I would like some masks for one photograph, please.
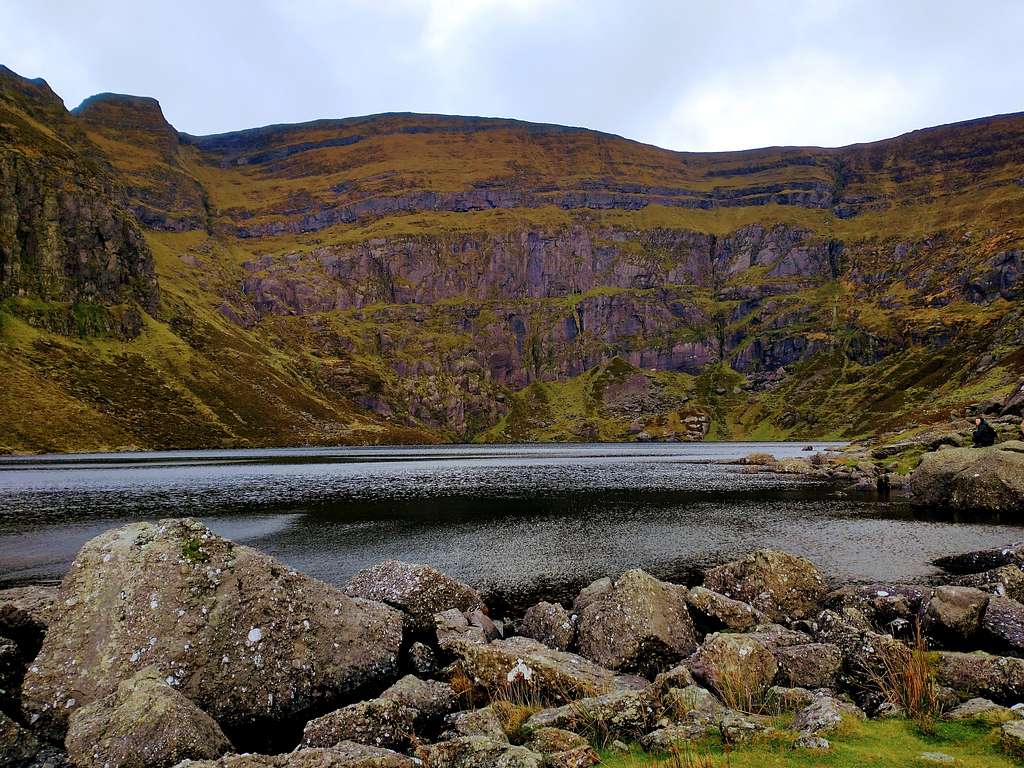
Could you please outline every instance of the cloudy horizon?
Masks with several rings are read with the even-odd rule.
[[[43,77],[71,109],[92,94],[108,91],[155,97],[176,129],[193,134],[211,134],[265,125],[396,111],[491,116],[586,127],[677,150],[733,150],[772,145],[836,146],[881,139],[924,127],[1024,109],[1024,3],[1002,0],[979,4],[957,0],[889,2],[878,0],[798,0],[785,4],[754,0],[702,4],[652,0],[630,5],[603,0],[395,0],[203,3],[193,0],[145,8],[137,2],[84,0],[72,5],[55,0],[0,0],[0,63],[27,77]]]

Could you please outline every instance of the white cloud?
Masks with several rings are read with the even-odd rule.
[[[923,105],[935,96],[936,84],[927,78],[913,82],[891,73],[860,73],[827,55],[812,53],[791,55],[766,67],[735,72],[701,83],[689,90],[652,137],[653,142],[668,148],[693,151],[732,150],[775,145],[813,145],[836,146],[882,138],[921,126],[916,122]]]

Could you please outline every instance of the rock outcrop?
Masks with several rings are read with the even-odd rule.
[[[968,448],[950,449],[924,455],[920,464],[911,475],[910,487],[912,502],[921,507],[942,508],[968,512],[1012,512],[1024,508],[1024,441],[1007,441],[988,448]]]
[[[824,578],[815,566],[804,558],[773,550],[761,549],[742,559],[709,570],[705,575],[704,587],[729,597],[746,602],[773,621],[782,621],[811,618],[820,610],[827,590]]]
[[[472,588],[427,565],[412,564],[389,560],[362,571],[351,579],[345,587],[346,595],[382,602],[401,610],[406,617],[410,629],[417,632],[423,632],[433,628],[435,614],[454,608],[466,612],[483,608],[483,603],[479,594]]]
[[[687,593],[685,588],[660,581],[639,569],[628,571],[613,582],[591,585],[577,602],[574,610],[578,613],[577,644],[581,654],[610,669],[652,677],[669,668],[696,649],[695,629],[686,607]]]

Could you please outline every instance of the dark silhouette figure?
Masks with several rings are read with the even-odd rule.
[[[995,443],[996,435],[995,431],[984,418],[979,417],[975,419],[975,428],[972,435],[973,441],[975,447],[987,447],[991,446]]]

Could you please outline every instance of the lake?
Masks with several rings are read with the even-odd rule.
[[[904,501],[842,492],[807,477],[750,472],[722,462],[762,450],[780,457],[800,455],[804,443],[694,443],[683,444],[459,446],[192,451],[17,457],[0,459],[0,585],[60,579],[83,542],[107,529],[129,521],[178,516],[197,516],[225,536],[267,552],[302,571],[333,584],[342,584],[356,571],[387,558],[428,563],[481,588],[495,604],[522,608],[541,596],[566,599],[594,578],[639,566],[665,579],[689,582],[697,570],[763,546],[780,548],[811,558],[835,581],[923,581],[935,572],[929,561],[941,555],[1024,540],[1024,528],[983,521],[959,522],[914,513]]]

